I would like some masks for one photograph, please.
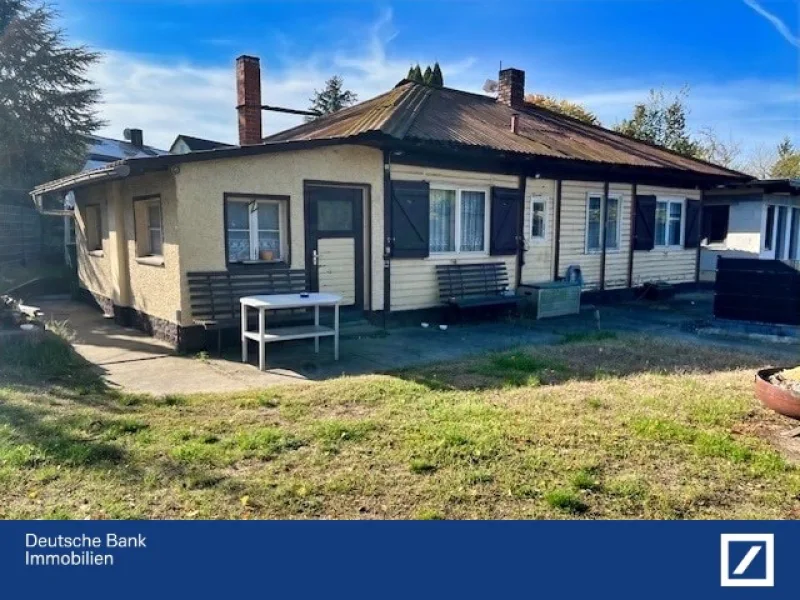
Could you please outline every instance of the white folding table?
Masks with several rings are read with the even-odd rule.
[[[298,294],[259,295],[240,298],[241,310],[241,330],[242,362],[248,362],[248,340],[258,341],[259,347],[259,369],[263,371],[266,367],[265,347],[267,343],[297,339],[315,338],[315,353],[319,352],[319,337],[334,336],[334,359],[339,360],[339,306],[342,296],[326,293],[310,293],[305,296]],[[288,326],[266,329],[266,311],[272,310],[314,307],[314,325]],[[334,309],[334,327],[321,326],[319,322],[320,307],[331,305]],[[258,331],[249,331],[247,313],[249,307],[258,311]]]

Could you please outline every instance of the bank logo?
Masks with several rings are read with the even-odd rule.
[[[774,587],[774,534],[721,534],[721,587]]]

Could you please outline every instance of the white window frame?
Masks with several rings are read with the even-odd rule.
[[[686,198],[667,196],[658,196],[656,199],[656,216],[658,212],[658,205],[661,203],[667,203],[667,219],[665,225],[665,244],[659,245],[655,243],[656,235],[656,231],[653,232],[654,246],[654,250],[675,250],[684,248],[685,240],[686,216]],[[670,204],[681,204],[681,219],[679,227],[680,237],[679,244],[669,244],[668,240],[668,236],[670,217]],[[654,224],[654,228],[658,228],[657,215]]]
[[[490,222],[491,218],[490,211],[491,207],[490,200],[490,192],[489,188],[481,187],[469,187],[455,184],[439,183],[429,185],[430,190],[456,191],[456,203],[455,210],[456,218],[454,236],[454,251],[436,252],[430,251],[428,255],[432,257],[461,256],[488,256],[490,245]],[[463,192],[480,192],[484,194],[484,249],[480,251],[461,251],[461,197]]]
[[[761,258],[768,258],[782,260],[793,260],[790,258],[791,238],[791,227],[793,216],[793,211],[800,211],[800,206],[795,206],[789,203],[773,202],[763,204],[762,214],[761,237]],[[777,256],[778,236],[779,211],[782,206],[786,209],[786,217],[785,228],[781,244],[784,256]],[[767,215],[769,207],[773,207],[774,213],[772,225],[771,245],[770,249],[766,247],[767,234]],[[800,232],[797,232],[798,238],[797,244],[800,245]]]
[[[242,261],[231,261],[227,242],[228,228],[227,217],[224,224],[226,235],[225,256],[228,264],[275,263],[288,263],[287,222],[287,214],[288,202],[284,200],[268,198],[250,197],[246,195],[230,196],[225,199],[226,203],[235,203],[248,205],[248,228],[250,251],[250,258]],[[263,204],[273,204],[278,206],[278,237],[280,252],[280,256],[271,260],[263,260],[259,258],[259,235],[258,212],[257,207]],[[236,229],[232,231],[246,231],[242,229]]]
[[[549,214],[551,201],[549,196],[545,195],[532,195],[530,198],[530,219],[529,234],[531,242],[535,244],[541,244],[546,243],[549,235]],[[534,215],[534,203],[540,203],[544,205],[543,214],[543,235],[539,236],[535,236],[533,233]]]
[[[603,243],[605,236],[606,214],[605,215],[606,204],[603,200],[603,192],[588,192],[586,196],[585,209],[585,217],[584,248],[585,254],[598,254],[602,253]],[[600,246],[595,249],[590,249],[588,243],[590,203],[592,198],[599,198],[601,207],[600,212]],[[615,253],[620,251],[621,239],[621,221],[623,206],[623,198],[622,194],[616,193],[609,193],[607,198],[617,200],[617,214],[615,246],[613,247],[606,245],[606,253]]]

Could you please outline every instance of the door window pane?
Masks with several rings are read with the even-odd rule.
[[[485,225],[485,192],[465,191],[461,195],[461,229],[460,250],[464,252],[478,252],[484,250]]]
[[[532,217],[531,234],[532,238],[545,239],[545,202],[532,202]]]
[[[796,260],[800,259],[800,252],[798,252],[798,247],[800,244],[800,208],[793,208],[791,222],[790,235],[789,258],[792,260]]]
[[[773,236],[774,218],[775,206],[770,204],[767,208],[766,225],[764,239],[764,246],[765,250],[771,250],[773,245]]]
[[[775,259],[784,259],[785,240],[787,207],[785,206],[778,207],[776,230],[775,237]]]
[[[319,200],[317,204],[318,229],[321,231],[351,231],[353,228],[353,203],[349,200]]]
[[[430,193],[430,252],[453,252],[455,248],[455,214],[456,194],[455,190],[446,190],[432,189]]]

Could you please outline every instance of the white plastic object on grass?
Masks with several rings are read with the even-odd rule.
[[[445,331],[448,329],[448,325],[444,324],[442,324],[438,326],[441,331]]]

